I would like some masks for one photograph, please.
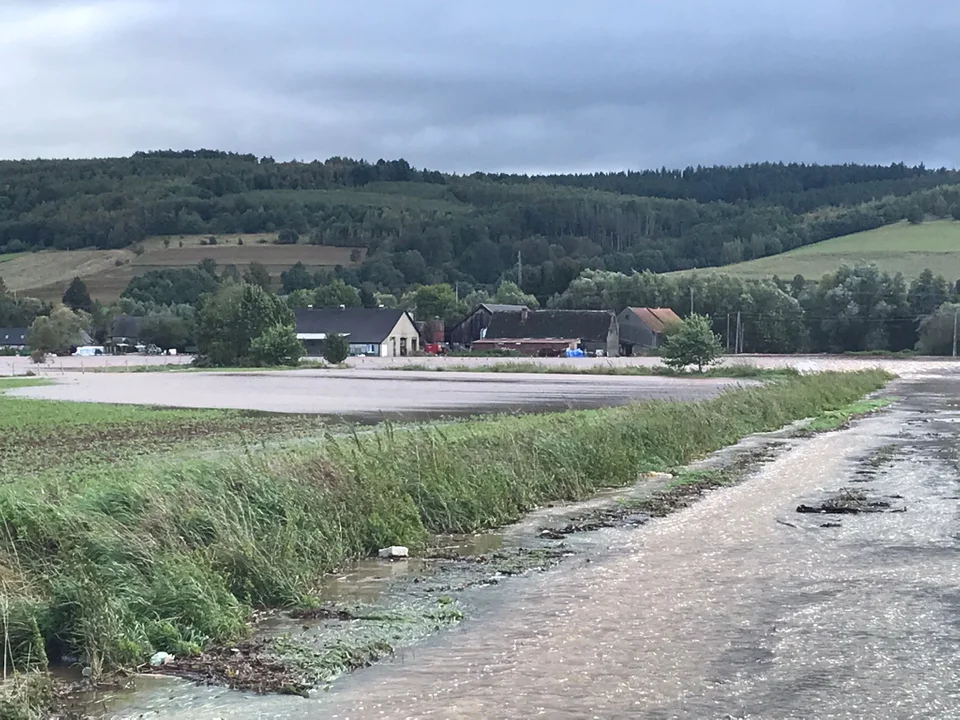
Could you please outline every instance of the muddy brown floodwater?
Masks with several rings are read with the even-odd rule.
[[[467,620],[390,660],[337,681],[329,692],[309,698],[255,697],[218,689],[166,684],[144,692],[111,717],[178,718],[532,718],[960,718],[960,541],[958,449],[960,426],[960,375],[929,375],[896,382],[890,390],[900,398],[887,410],[837,432],[790,441],[739,485],[718,489],[687,509],[639,527],[597,530],[582,553],[553,569],[479,590],[465,602]],[[894,500],[907,511],[828,515],[795,512],[845,488]]]

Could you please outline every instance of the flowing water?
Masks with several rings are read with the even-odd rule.
[[[714,491],[690,508],[638,528],[608,529],[588,534],[576,556],[554,569],[467,593],[463,601],[468,617],[462,624],[373,667],[338,680],[330,691],[308,698],[250,695],[163,679],[114,704],[105,717],[128,718],[485,718],[960,718],[960,479],[956,439],[960,428],[960,377],[930,375],[896,383],[894,392],[905,397],[884,413],[859,421],[850,429],[794,441],[740,485]],[[832,516],[796,514],[797,505],[851,486],[906,507],[906,512]]]

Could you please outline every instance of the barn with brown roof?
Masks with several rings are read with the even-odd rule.
[[[682,322],[681,318],[670,308],[627,307],[618,316],[620,331],[620,340],[621,350],[624,355],[632,355],[659,348],[662,344],[667,330],[672,326]]]

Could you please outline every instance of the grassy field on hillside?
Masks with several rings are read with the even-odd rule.
[[[835,238],[777,255],[718,268],[705,268],[684,273],[723,273],[746,278],[764,278],[776,275],[787,280],[799,273],[808,279],[817,279],[845,264],[871,263],[890,273],[901,272],[910,280],[927,267],[951,280],[960,279],[960,221],[937,220],[915,225],[900,223],[865,232]]]
[[[276,233],[217,235],[217,245],[201,245],[210,235],[170,236],[168,248],[160,237],[150,238],[143,243],[144,254],[138,255],[132,249],[100,250],[47,251],[0,256],[0,276],[10,290],[50,301],[58,301],[73,276],[79,276],[85,281],[92,296],[103,302],[116,300],[133,277],[157,268],[194,266],[208,256],[222,266],[233,264],[241,269],[252,261],[263,263],[277,282],[280,273],[299,261],[311,268],[355,265],[362,260],[365,250],[361,249],[303,244],[291,245],[273,245]]]

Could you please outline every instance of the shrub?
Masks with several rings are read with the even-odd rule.
[[[691,365],[696,365],[700,373],[720,356],[722,350],[719,339],[712,331],[709,319],[701,315],[691,314],[676,331],[668,335],[663,350],[663,363],[674,370],[682,370]]]
[[[279,324],[267,329],[251,343],[249,356],[252,363],[259,366],[293,366],[297,365],[305,350],[297,337],[293,326]]]
[[[323,355],[325,360],[331,364],[339,364],[345,361],[349,354],[349,343],[345,336],[335,333],[330,333],[326,338],[324,345]]]

